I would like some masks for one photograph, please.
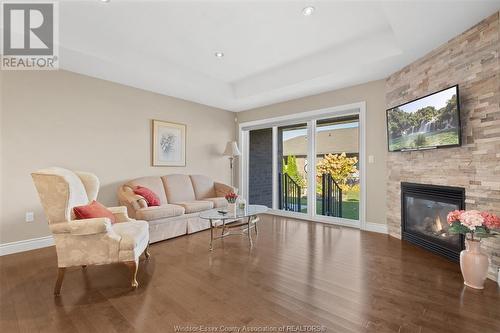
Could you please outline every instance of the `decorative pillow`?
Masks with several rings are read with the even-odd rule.
[[[152,191],[149,189],[145,187],[140,186],[136,186],[133,190],[135,194],[142,196],[146,201],[149,207],[150,206],[160,206],[160,200],[158,196]]]
[[[78,206],[73,208],[74,213],[77,220],[83,219],[98,218],[109,218],[111,221],[111,223],[115,223],[116,219],[114,215],[103,205],[97,201],[93,200],[90,204],[82,206]]]

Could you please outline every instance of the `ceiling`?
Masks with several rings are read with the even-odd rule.
[[[60,3],[60,68],[99,78],[232,111],[240,111],[386,77],[500,9],[500,1],[252,1],[128,1],[112,0],[107,3],[93,1],[64,1]],[[312,16],[302,16],[302,9],[310,4],[316,9]],[[219,59],[214,54],[220,50],[225,56]]]

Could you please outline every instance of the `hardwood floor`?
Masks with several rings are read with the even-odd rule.
[[[60,297],[55,298],[52,293],[57,274],[55,248],[49,248],[0,257],[0,332],[175,332],[175,326],[202,326],[207,330],[210,326],[265,327],[270,331],[284,325],[321,325],[329,332],[500,332],[500,288],[489,279],[483,292],[464,287],[458,265],[412,245],[384,235],[288,219],[265,216],[261,221],[255,247],[249,251],[247,239],[235,236],[216,243],[213,252],[208,251],[209,233],[205,232],[152,244],[150,261],[141,260],[138,275],[139,287],[135,292],[129,289],[129,273],[126,265],[93,266],[67,269]]]

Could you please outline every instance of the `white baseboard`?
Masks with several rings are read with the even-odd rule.
[[[388,234],[388,226],[385,224],[381,224],[369,222],[366,222],[363,230],[373,232]]]
[[[295,219],[310,221],[335,225],[346,227],[354,228],[358,228],[362,230],[379,233],[388,234],[388,226],[385,224],[374,223],[370,222],[366,222],[364,228],[360,228],[361,224],[359,221],[350,220],[346,219],[316,216],[316,218],[311,218],[305,214],[299,214],[292,212],[270,209],[265,213],[271,215],[285,217],[289,217]]]
[[[356,220],[352,220],[340,218],[329,217],[319,216],[319,215],[313,218],[306,214],[280,210],[273,209],[269,209],[266,214],[275,216],[286,217],[293,219],[314,222],[333,225],[352,228],[358,228],[358,230],[360,226],[360,222]]]
[[[54,245],[54,241],[53,236],[46,236],[44,237],[36,238],[7,243],[0,244],[0,256],[16,253],[37,249],[52,246]]]

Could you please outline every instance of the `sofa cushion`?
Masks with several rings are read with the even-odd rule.
[[[146,187],[152,191],[157,195],[160,200],[160,205],[168,204],[167,198],[164,187],[163,183],[160,177],[154,177],[143,177],[132,180],[126,183],[125,185],[130,187],[133,189],[138,186]]]
[[[228,203],[226,199],[223,197],[215,197],[211,198],[205,198],[204,201],[209,201],[213,202],[214,206],[214,208],[218,208],[227,207]]]
[[[233,193],[237,193],[237,189],[235,187],[224,184],[223,183],[215,182],[214,184],[214,188],[216,193],[215,197],[224,197],[228,194],[232,192]]]
[[[146,201],[148,206],[160,206],[160,200],[158,196],[151,190],[145,187],[140,186],[136,186],[133,190],[134,193],[143,197]]]
[[[136,215],[137,219],[149,221],[183,215],[185,210],[181,205],[166,204],[166,205],[146,207],[140,209],[136,211]]]
[[[185,211],[186,214],[199,212],[211,209],[214,207],[214,203],[210,201],[186,201],[182,202],[178,202],[174,204],[184,207]]]
[[[196,200],[194,191],[190,176],[179,174],[173,174],[161,177],[165,187],[167,197],[169,203],[174,203],[195,201]]]
[[[90,204],[81,206],[77,206],[73,208],[74,213],[77,220],[87,219],[100,218],[110,218],[111,223],[115,224],[116,220],[115,216],[103,205],[97,201],[93,200]]]
[[[203,200],[206,198],[211,198],[216,197],[214,182],[211,178],[203,175],[190,175],[196,199],[199,200]]]
[[[127,222],[117,223],[113,225],[113,229],[121,238],[119,248],[121,250],[130,250],[134,249],[137,245],[142,243],[146,239],[149,237],[149,224],[145,221],[133,221]]]

